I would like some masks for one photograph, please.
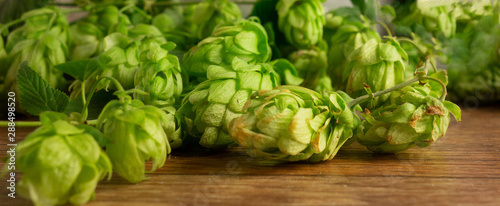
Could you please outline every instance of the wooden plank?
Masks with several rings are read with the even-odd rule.
[[[320,163],[292,163],[273,166],[260,165],[259,161],[245,155],[243,149],[237,148],[222,152],[192,151],[173,151],[164,167],[149,175],[150,179],[138,184],[129,184],[115,173],[110,182],[102,181],[96,191],[96,198],[88,205],[282,205],[402,205],[409,204],[438,205],[495,205],[500,202],[500,107],[488,107],[479,109],[464,109],[464,121],[460,123],[451,123],[447,136],[427,148],[414,148],[398,155],[381,155],[373,154],[357,143],[343,149],[334,160]],[[27,205],[29,201],[18,198],[14,200],[7,197],[7,188],[3,186],[0,189],[0,204],[7,203],[11,205]],[[6,128],[0,128],[0,157],[6,157]],[[18,128],[17,135],[21,139],[35,128]],[[0,185],[6,184],[5,177]]]

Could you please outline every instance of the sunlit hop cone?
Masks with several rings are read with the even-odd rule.
[[[279,85],[280,79],[271,65],[267,64],[250,65],[237,58],[234,58],[232,65],[224,67],[213,65],[209,67],[207,75],[208,80],[201,83],[183,99],[181,108],[178,111],[187,126],[187,132],[196,138],[200,138],[199,142],[202,146],[210,148],[224,148],[232,145],[233,143],[228,134],[227,125],[232,119],[241,115],[243,106],[250,97],[253,92],[262,89],[271,89]]]
[[[87,130],[90,126],[82,125],[73,126],[66,115],[60,113],[50,112],[46,112],[40,114],[40,119],[42,126],[29,135],[16,148],[16,167],[23,175],[17,186],[20,194],[32,200],[35,205],[55,205],[69,203],[76,205],[84,204],[93,198],[95,189],[98,181],[104,178],[107,174],[111,175],[111,163],[107,156],[95,140],[93,136]],[[7,167],[5,167],[3,173],[7,172]],[[98,133],[100,133],[95,128],[91,128]]]
[[[201,40],[211,36],[214,29],[217,25],[221,23],[225,23],[235,19],[241,18],[241,12],[238,6],[234,3],[227,0],[206,0],[198,4],[195,9],[193,15],[193,21],[198,25],[198,38]]]
[[[325,23],[324,10],[320,0],[280,0],[276,6],[279,18],[278,23],[279,30],[284,34],[288,42],[295,46],[295,47],[307,49],[311,46],[315,45],[323,38],[323,26]]]
[[[415,146],[426,147],[445,135],[450,121],[450,113],[454,115],[457,121],[461,121],[460,108],[456,105],[450,102],[440,100],[439,93],[434,91],[427,85],[414,85],[405,87],[399,91],[395,91],[391,93],[390,101],[384,105],[373,110],[366,109],[364,114],[365,118],[355,135],[358,139],[359,143],[366,146],[371,151],[383,153],[395,153],[400,152]]]
[[[352,52],[348,59],[351,61],[350,64],[344,73],[344,78],[347,78],[347,82],[346,91],[354,97],[358,97],[366,94],[366,87],[369,87],[370,90],[374,92],[385,90],[398,84],[404,82],[404,61],[407,57],[406,53],[401,47],[397,41],[391,40],[387,43],[378,42],[377,39],[371,39],[365,44]],[[389,93],[376,98],[372,105],[368,105],[368,107],[372,108],[382,104],[389,98]]]
[[[97,127],[103,131],[104,137],[110,142],[106,146],[106,151],[113,165],[113,169],[121,176],[130,182],[136,183],[146,179],[145,172],[152,172],[164,165],[168,153],[170,153],[171,149],[162,125],[168,122],[168,117],[164,111],[153,106],[145,106],[140,100],[131,100],[127,95],[126,99],[110,101],[105,107],[99,117]],[[146,171],[145,163],[152,158],[152,166],[150,170]]]
[[[267,34],[264,28],[259,24],[257,19],[253,18],[249,20],[239,19],[232,22],[219,26],[214,32],[213,36],[205,39],[196,46],[190,49],[184,56],[184,61],[183,65],[190,76],[206,77],[208,67],[211,65],[230,65],[233,59],[236,57],[250,64],[263,63],[270,59],[271,54],[271,50],[267,42],[268,38]]]
[[[358,117],[351,111],[346,102],[351,100],[347,95],[341,92],[337,93],[333,92],[322,95],[306,88],[295,86],[280,86],[272,90],[261,90],[255,93],[245,106],[245,114],[233,120],[229,126],[230,135],[236,142],[247,149],[249,155],[273,161],[293,161],[308,160],[313,162],[330,160],[335,156],[339,149],[353,134],[353,130],[359,123]]]
[[[330,48],[328,55],[329,74],[335,79],[333,87],[340,90],[345,90],[346,85],[346,81],[342,81],[342,77],[344,72],[350,63],[349,59],[348,59],[352,52],[359,48],[369,41],[369,40],[374,39],[380,43],[381,39],[379,35],[372,27],[371,23],[367,20],[363,18],[364,22],[351,22],[341,26],[337,29],[335,33],[330,40],[331,41]]]

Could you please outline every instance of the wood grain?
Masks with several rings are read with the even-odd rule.
[[[193,151],[174,151],[163,168],[149,175],[150,179],[138,184],[130,184],[115,174],[111,180],[101,182],[97,188],[95,200],[87,205],[193,205],[197,206],[212,205],[439,205],[500,205],[500,106],[475,109],[463,109],[463,121],[459,123],[451,123],[447,135],[428,148],[414,148],[398,155],[381,155],[373,154],[357,143],[343,149],[333,161],[313,164],[307,163],[292,163],[273,166],[260,165],[257,160],[246,156],[241,148],[235,148],[229,151],[219,152]],[[18,198],[14,200],[7,197],[6,181],[5,177],[0,184],[0,205],[30,205],[29,201]],[[6,128],[0,128],[0,157],[6,157]],[[35,128],[18,128],[17,133],[19,141]]]

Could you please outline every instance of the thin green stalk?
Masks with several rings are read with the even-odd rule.
[[[383,95],[390,92],[401,89],[402,88],[412,84],[422,79],[421,78],[420,76],[419,76],[402,83],[390,88],[380,91],[373,93],[370,95],[364,95],[355,99],[349,103],[348,102],[348,107],[351,108],[356,105],[363,101],[367,100],[367,99]]]
[[[81,84],[81,91],[82,101],[82,105],[84,105],[84,107],[82,109],[80,123],[82,123],[86,120],[88,112],[87,109],[87,102],[85,88],[85,81],[82,81]]]
[[[157,2],[152,6],[167,6],[186,5],[197,4],[204,1],[200,0],[181,0],[183,1],[175,2]],[[235,0],[231,2],[233,2],[237,4],[254,4],[258,1],[254,0]],[[73,3],[54,3],[51,5],[60,6],[64,6],[71,7],[78,6],[77,4]],[[102,4],[105,5],[125,5],[125,2],[121,2],[123,3],[116,3]],[[138,3],[137,5],[143,5],[139,3]]]
[[[15,121],[15,127],[37,127],[42,125],[40,121]],[[0,127],[7,127],[10,122],[11,121],[0,121]],[[97,125],[97,120],[90,120],[85,123],[88,125]],[[71,124],[76,125],[80,124],[80,123],[75,121],[71,121]]]
[[[447,95],[447,89],[445,83],[440,80],[436,78],[427,76],[423,76],[420,78],[432,80],[437,82],[442,86],[443,90],[443,92],[440,98],[441,101],[445,101],[445,99]]]
[[[398,37],[397,40],[399,40],[401,42],[406,42],[412,44],[419,52],[420,53],[422,54],[420,55],[427,56],[427,53],[422,50],[414,41],[406,37]]]
[[[375,22],[379,24],[383,27],[384,27],[384,28],[390,37],[393,37],[393,35],[388,26],[383,22],[379,20],[375,20]]]
[[[441,101],[444,101],[447,95],[447,89],[445,84],[440,80],[436,78],[422,75],[421,75],[402,83],[390,88],[370,94],[364,95],[355,99],[349,103],[348,102],[348,107],[351,108],[356,105],[363,101],[368,100],[366,99],[377,97],[385,94],[390,92],[398,90],[414,83],[418,81],[421,81],[425,79],[432,80],[437,82],[441,85],[443,89],[443,93],[440,98]]]
[[[107,79],[109,80],[117,87],[118,91],[125,91],[120,82],[116,79],[112,77],[106,76],[104,76],[99,79]]]

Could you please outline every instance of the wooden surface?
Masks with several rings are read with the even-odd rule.
[[[375,155],[357,144],[350,145],[341,151],[334,160],[317,164],[301,163],[284,164],[276,166],[261,166],[255,160],[244,155],[240,149],[216,153],[184,152],[174,151],[163,168],[149,175],[150,179],[138,184],[130,184],[115,174],[110,182],[103,181],[97,187],[95,200],[87,205],[251,205],[500,205],[500,106],[475,109],[464,109],[463,122],[451,124],[446,136],[427,148],[414,148],[397,155]],[[0,205],[30,205],[29,201],[18,198],[14,200],[7,197],[6,181],[5,177],[0,184]],[[6,128],[0,128],[0,157],[6,157]],[[34,128],[18,128],[17,133],[18,138],[26,136]]]

